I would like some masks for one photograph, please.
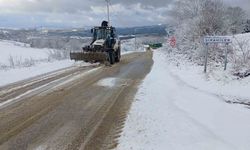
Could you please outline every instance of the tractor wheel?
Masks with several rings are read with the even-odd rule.
[[[114,53],[116,54],[115,58],[115,62],[120,62],[121,55],[120,48],[118,48],[118,50]]]
[[[115,62],[115,56],[113,51],[112,51],[110,52],[109,53],[109,62],[112,66]]]

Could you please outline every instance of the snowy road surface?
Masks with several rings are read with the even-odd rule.
[[[140,52],[129,54],[123,56],[121,62],[110,67],[106,66],[95,66],[75,67],[50,73],[27,80],[15,83],[1,88],[0,93],[0,150],[27,150],[36,149],[40,150],[47,149],[55,150],[93,149],[109,149],[117,145],[115,140],[121,131],[130,105],[137,90],[137,86],[150,70],[153,63],[152,56],[152,52]]]
[[[128,116],[122,136],[119,139],[119,144],[116,150],[201,150],[248,150],[250,147],[250,109],[249,109],[243,105],[229,104],[219,97],[203,90],[189,86],[190,82],[187,84],[171,71],[165,55],[163,51],[155,51],[154,56],[154,64],[152,70],[143,82],[137,94],[134,102]]]

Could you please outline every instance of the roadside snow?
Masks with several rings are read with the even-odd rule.
[[[75,62],[73,61],[68,60],[65,60],[61,61],[57,61],[53,62],[41,63],[31,67],[19,68],[12,69],[8,70],[0,70],[0,86],[1,86],[19,81],[33,77],[43,74],[53,71],[69,67],[75,64]]]
[[[132,54],[130,53],[135,53],[135,51],[127,51],[125,52],[121,52],[121,55]]]
[[[132,39],[124,40],[122,41],[121,50],[122,54],[126,54],[130,53],[137,52],[145,51],[145,48],[143,42],[144,42],[142,38],[143,37],[138,37],[136,43],[134,38]]]
[[[182,54],[179,55],[173,52],[167,53],[166,51],[165,55],[169,64],[168,63],[169,72],[178,80],[184,84],[193,88],[199,89],[201,91],[223,98],[225,101],[235,103],[233,102],[240,103],[248,103],[250,106],[250,92],[248,92],[250,88],[250,77],[240,79],[239,77],[233,75],[235,72],[235,67],[232,62],[234,60],[229,60],[227,71],[224,71],[223,64],[208,65],[208,73],[206,74],[203,73],[204,68],[195,64],[184,58]],[[245,34],[239,34],[232,37],[233,43],[229,45],[231,45],[238,59],[242,58],[242,52],[239,47],[241,45],[247,55],[247,51],[249,51],[250,43],[250,33]],[[239,71],[249,70],[249,67],[240,65]],[[169,49],[166,44],[164,49]],[[228,57],[231,59],[233,58]]]
[[[223,65],[215,66],[208,65],[208,73],[206,74],[203,73],[204,67],[200,66],[189,61],[180,54],[180,55],[172,53],[167,53],[167,51],[162,53],[164,54],[168,63],[169,72],[179,81],[186,85],[217,96],[224,97],[226,101],[233,102],[239,102],[250,103],[250,93],[248,92],[250,88],[250,77],[245,77],[247,78],[240,79],[232,74],[232,64],[228,63],[228,70],[224,71]],[[163,49],[167,49],[166,45]],[[239,34],[238,37],[242,37]]]
[[[238,79],[236,77],[232,76],[230,72],[228,71],[224,71],[223,68],[214,68],[213,72],[209,72],[208,74],[204,74],[203,71],[203,67],[193,65],[188,62],[184,61],[180,62],[182,63],[178,63],[178,67],[175,63],[175,65],[170,63],[169,67],[171,74],[175,76],[178,80],[180,80],[185,84],[194,88],[214,94],[220,96],[229,98],[228,101],[249,102],[250,102],[250,95],[249,91],[250,87],[250,78]]]
[[[176,71],[180,68],[173,70],[174,66],[169,65],[169,62],[163,50],[154,51],[154,64],[151,72],[145,79],[140,87],[127,119],[123,133],[119,140],[119,144],[117,150],[195,150],[245,150],[250,148],[250,110],[240,105],[229,104],[220,98],[208,92],[193,87],[194,84],[203,86],[203,84],[207,85],[205,78],[202,74],[202,70],[191,68],[184,69],[186,72]],[[221,84],[217,84],[205,89],[216,88],[212,90],[217,93],[217,90],[222,87]],[[188,73],[193,72],[192,75]]]

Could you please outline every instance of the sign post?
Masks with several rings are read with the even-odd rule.
[[[205,58],[204,67],[204,72],[206,73],[207,72],[207,68],[208,56],[208,44],[206,44]]]
[[[228,54],[228,45],[230,44],[226,43],[225,56],[224,68],[225,72],[227,68],[227,62],[228,64],[227,60],[228,55],[227,57]]]
[[[223,43],[221,44],[226,44],[225,54],[224,69],[225,71],[227,68],[227,62],[228,50],[228,46],[231,42],[232,43],[231,37],[225,36],[207,36],[205,37],[204,38],[204,42],[206,45],[205,59],[204,64],[204,71],[206,74],[207,70],[208,56],[208,52],[209,44],[218,44]]]

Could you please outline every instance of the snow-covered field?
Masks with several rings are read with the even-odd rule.
[[[0,86],[26,79],[32,77],[53,71],[71,66],[76,63],[73,61],[68,60],[64,60],[58,61],[59,60],[49,61],[49,49],[41,49],[31,48],[29,45],[21,43],[9,41],[0,41],[0,53],[1,51],[0,60]]]
[[[192,65],[185,62],[182,64],[175,64],[168,58],[165,48],[154,51],[154,64],[151,72],[145,79],[140,87],[127,119],[123,133],[119,140],[119,144],[116,150],[164,150],[168,149],[173,150],[247,150],[250,146],[250,109],[243,105],[226,103],[224,98],[220,95],[229,95],[250,97],[250,93],[246,90],[249,89],[249,79],[243,79],[246,81],[236,81],[225,78],[226,76],[218,72],[218,78],[208,80],[206,75],[203,74],[203,68]],[[220,81],[218,79],[226,79]]]
[[[48,58],[49,49],[38,49],[32,48],[27,44],[10,41],[0,41],[0,49],[1,53],[0,58],[0,64],[3,65],[10,66],[10,57],[11,57],[16,60],[18,60],[17,59],[21,61],[26,59],[43,60],[49,59]]]

